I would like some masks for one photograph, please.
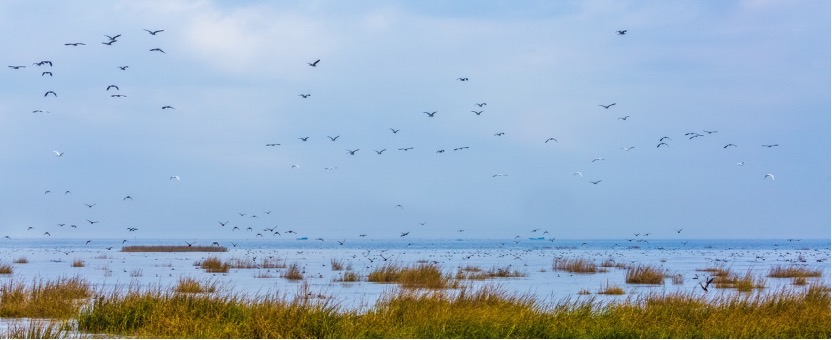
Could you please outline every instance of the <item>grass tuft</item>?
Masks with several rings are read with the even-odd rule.
[[[621,295],[625,294],[625,292],[623,288],[617,285],[613,284],[611,284],[607,281],[605,285],[601,286],[601,288],[598,292],[598,294],[611,295]]]
[[[805,266],[796,265],[784,266],[778,265],[770,269],[768,276],[775,278],[783,278],[806,277],[821,277],[821,270],[813,270],[805,267]]]
[[[71,264],[71,267],[84,267],[85,265],[84,261],[80,259],[74,259]]]
[[[572,259],[564,258],[562,259],[554,259],[552,266],[553,270],[558,270],[570,272],[575,273],[593,273],[606,271],[603,269],[599,269],[594,262],[594,261],[582,258],[578,258]]]
[[[25,257],[20,257],[13,260],[13,263],[18,264],[25,264],[29,263],[29,260]]]
[[[225,247],[217,246],[158,246],[138,245],[133,246],[125,246],[120,250],[123,252],[226,252],[229,250]]]
[[[290,280],[303,280],[304,276],[302,271],[297,263],[292,263],[294,264],[289,265],[285,272],[280,275],[284,278]]]
[[[628,267],[626,273],[626,278],[625,282],[629,284],[662,284],[664,281],[664,276],[660,268],[648,265],[639,265],[634,267]]]
[[[225,263],[217,257],[209,257],[207,258],[196,262],[195,265],[200,267],[209,273],[225,273],[229,271],[230,265],[227,263]]]
[[[178,282],[174,288],[174,291],[180,293],[212,293],[216,291],[216,283],[207,281],[205,282],[201,282],[193,278],[189,277],[183,277],[178,280]]]
[[[12,274],[13,272],[13,268],[11,265],[0,263],[0,275],[5,274]]]

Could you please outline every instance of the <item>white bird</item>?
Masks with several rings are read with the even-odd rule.
[[[172,176],[171,175],[170,180],[174,180],[174,179],[178,181],[180,180],[180,177],[178,176]]]
[[[636,147],[632,146],[630,147],[625,147],[621,148],[622,150],[627,151],[631,150],[632,149]]]
[[[61,157],[64,153],[65,152],[61,152],[54,150],[53,151],[56,155],[57,157]]]
[[[743,166],[745,162],[743,161],[741,162],[740,162],[735,163],[739,166]]]
[[[769,177],[773,180],[774,180],[774,176],[771,174],[767,174],[764,176],[764,180],[768,178]]]
[[[576,172],[573,174],[573,176],[577,175],[581,177],[582,178],[583,176],[581,172]]]

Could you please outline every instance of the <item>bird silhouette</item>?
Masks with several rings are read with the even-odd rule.
[[[724,149],[732,146],[735,147],[737,147],[737,145],[729,143],[730,144],[727,144],[723,147]]]
[[[557,139],[555,138],[549,137],[551,138],[549,138],[543,143],[548,143],[549,141],[553,141],[557,143],[559,143]]]
[[[52,72],[46,71],[44,72],[42,72],[42,76],[49,75],[50,77],[53,76]]]
[[[308,65],[312,67],[316,67],[317,65],[320,61],[320,59],[319,59],[315,60],[315,61],[311,63],[307,63]]]
[[[373,150],[379,155],[380,155],[385,151],[388,149],[383,149],[381,150]]]
[[[397,134],[400,130],[401,129],[397,129],[389,128],[392,132],[393,134]]]
[[[481,115],[483,111],[481,110],[482,111],[477,111],[471,110],[472,113],[474,113],[479,116],[480,115]]]
[[[616,31],[618,35],[625,35],[627,32],[627,30],[618,30]]]
[[[162,107],[163,111],[165,109],[175,109],[174,107],[169,105],[166,105]]]
[[[773,181],[774,180],[774,176],[771,174],[767,174],[764,176],[764,180],[770,177]]]
[[[162,50],[163,49],[158,48],[154,48],[149,50],[150,51],[155,51],[160,52],[164,54],[165,54],[167,53]]]
[[[603,180],[598,180],[596,181],[591,181],[589,182],[596,185],[602,181]]]
[[[359,149],[351,150],[348,149],[347,152],[351,155],[355,155],[356,152],[360,150]]]
[[[117,68],[120,68],[118,69],[125,71],[123,70],[128,70],[126,69],[130,67],[126,65],[124,66],[117,66]]]
[[[482,107],[488,104],[484,102],[482,103],[475,103],[475,105],[479,106],[477,107]]]
[[[55,153],[56,157],[62,157],[64,154],[64,152],[60,152],[56,150],[53,150],[53,153]]]
[[[165,31],[162,29],[158,30],[154,30],[142,29],[147,32],[151,35],[155,35],[159,33]]]
[[[334,137],[328,136],[327,137],[332,141],[333,141],[337,140],[340,136],[341,135],[338,135]]]
[[[428,117],[434,117],[434,115],[438,112],[436,111],[429,112],[425,111],[426,112],[422,112],[428,115]]]
[[[112,88],[115,88],[116,90],[120,90],[118,86],[114,85],[108,85],[108,88],[107,86],[106,91],[108,91]]]
[[[51,94],[55,97],[57,97],[57,94],[53,91],[50,90],[50,91],[45,92],[44,97],[49,96],[47,95]]]
[[[608,109],[612,106],[617,104],[615,103],[610,103],[612,104],[604,105],[600,104],[597,106],[600,106],[606,109]]]
[[[310,94],[300,94],[298,95],[303,98],[307,98],[312,95]]]
[[[706,292],[708,292],[708,288],[710,284],[714,281],[715,277],[709,277],[711,278],[707,278],[705,285],[702,285],[701,281],[700,283],[699,281],[699,286]]]
[[[84,43],[66,43],[63,45],[68,46],[82,46],[86,44]]]

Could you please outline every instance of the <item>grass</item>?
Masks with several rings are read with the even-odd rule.
[[[79,277],[66,277],[47,281],[39,280],[27,285],[22,282],[14,280],[9,280],[0,285],[0,317],[20,318],[24,317],[53,318],[67,318],[76,315],[82,300],[92,296],[92,289],[87,281]]]
[[[77,315],[78,329],[83,332],[114,335],[118,337],[161,338],[831,338],[829,286],[811,286],[805,289],[783,290],[767,294],[740,294],[706,295],[694,293],[650,294],[626,298],[622,301],[601,303],[591,298],[578,301],[565,301],[542,307],[531,296],[510,294],[493,285],[479,288],[462,288],[454,291],[401,289],[387,293],[371,308],[364,312],[338,310],[329,300],[309,299],[310,293],[300,293],[293,298],[270,295],[248,298],[235,295],[209,295],[173,294],[160,290],[105,294],[97,297],[92,308],[85,309]]]
[[[407,267],[400,266],[392,263],[389,263],[375,269],[368,274],[366,281],[380,283],[396,283],[406,288],[420,288],[439,289],[455,287],[456,282],[452,281],[450,277],[444,275],[439,267],[434,264],[423,263],[419,263],[413,266]]]
[[[226,252],[229,250],[225,247],[219,246],[169,246],[137,245],[135,246],[125,246],[120,250],[123,252]]]
[[[331,265],[331,269],[334,271],[340,271],[344,269],[344,264],[343,260],[335,259],[334,258],[330,260]]]
[[[598,292],[598,294],[609,295],[622,295],[626,293],[623,288],[617,285],[613,284],[611,284],[607,281],[605,285],[601,286],[601,288]]]
[[[302,271],[297,263],[292,263],[294,264],[289,265],[285,272],[281,274],[281,278],[282,277],[289,280],[303,280],[304,276]]]
[[[13,263],[18,264],[25,264],[29,263],[29,260],[25,257],[20,257],[13,260]]]
[[[640,265],[633,267],[628,267],[626,271],[626,278],[625,282],[629,284],[662,284],[664,281],[664,276],[662,270],[658,267],[647,265]]]
[[[216,291],[216,283],[208,281],[201,282],[193,278],[187,277],[183,277],[178,280],[178,282],[174,288],[174,291],[180,293],[212,293]]]
[[[558,270],[565,271],[573,273],[593,273],[606,271],[603,269],[599,269],[594,261],[582,258],[568,259],[570,258],[565,258],[561,259],[554,259],[552,266],[553,270]]]
[[[727,272],[720,272],[721,276],[715,276],[713,281],[714,287],[726,289],[729,288],[734,288],[741,292],[749,292],[756,288],[757,289],[765,288],[765,280],[761,278],[756,278],[750,270],[745,275],[741,277],[736,274],[729,271]]]
[[[83,260],[79,259],[74,259],[71,264],[71,267],[85,267],[85,264]]]
[[[495,278],[527,277],[526,273],[516,270],[511,269],[511,268],[507,266],[505,267],[494,267],[485,271],[477,267],[473,268],[461,268],[457,273],[455,277],[458,280],[483,280]]]
[[[684,284],[684,278],[682,274],[677,274],[679,273],[670,276],[672,284],[675,285],[680,285]]]
[[[131,270],[129,274],[130,277],[141,277],[143,276],[143,272],[142,268],[135,268]]]
[[[11,339],[56,339],[81,338],[70,332],[72,328],[69,323],[65,321],[61,322],[36,320],[29,320],[29,324],[21,325],[18,323],[11,323],[5,331],[0,333],[0,338]]]
[[[209,257],[199,261],[195,262],[194,265],[200,267],[209,273],[227,273],[230,267],[229,263],[225,263],[217,257]]]
[[[12,274],[13,272],[13,268],[11,265],[0,263],[0,275],[5,274]]]
[[[817,270],[812,270],[804,266],[796,265],[784,266],[778,265],[771,268],[768,274],[769,277],[778,278],[810,277],[821,277],[821,271]]]
[[[356,273],[352,271],[343,271],[339,277],[334,280],[337,282],[356,282],[360,281],[360,276]]]

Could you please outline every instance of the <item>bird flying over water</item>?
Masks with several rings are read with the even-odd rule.
[[[557,143],[559,143],[557,139],[555,138],[549,137],[551,138],[549,138],[543,143],[548,143],[549,141],[553,141]]]
[[[425,111],[426,112],[422,112],[428,115],[428,117],[434,117],[434,115],[438,112],[436,111],[429,112]]]
[[[51,94],[56,97],[57,97],[57,94],[53,91],[49,90],[51,91],[47,91],[44,95],[44,97],[49,96],[47,95]]]

